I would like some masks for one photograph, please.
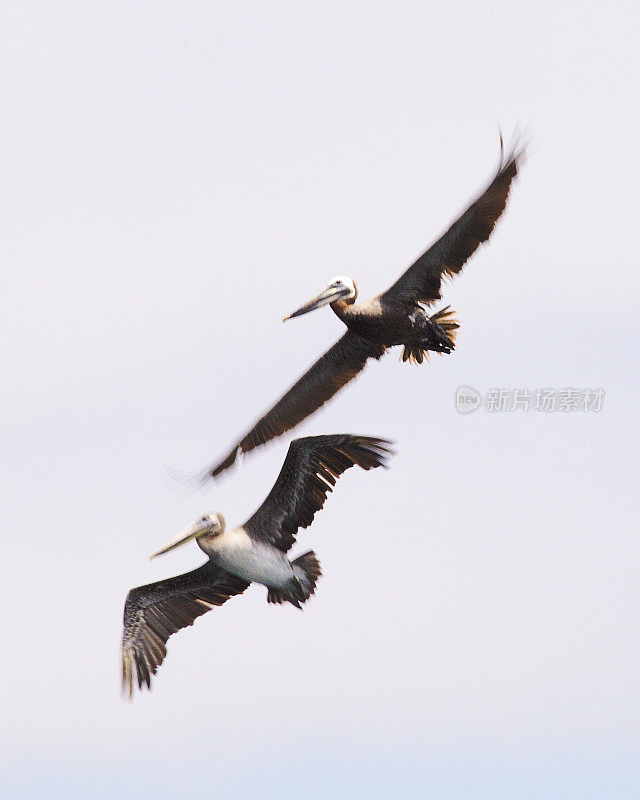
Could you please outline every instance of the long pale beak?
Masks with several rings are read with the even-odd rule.
[[[283,322],[289,319],[308,313],[334,301],[339,298],[350,294],[349,288],[344,286],[329,286],[321,292],[318,296],[289,315],[283,318]]]
[[[194,523],[182,530],[178,536],[167,545],[149,557],[151,559],[168,552],[181,546],[192,539],[197,538],[212,529],[212,522],[199,520],[198,522]]]

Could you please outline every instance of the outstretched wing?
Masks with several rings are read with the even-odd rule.
[[[347,434],[338,434],[300,438],[291,442],[286,458],[275,484],[263,504],[245,524],[244,528],[253,538],[267,540],[286,553],[294,543],[297,529],[308,527],[313,520],[315,513],[323,507],[327,495],[332,489],[340,475],[355,464],[366,470],[386,465],[386,457],[392,453],[389,441],[377,438]]]
[[[429,304],[439,299],[442,276],[458,273],[480,244],[488,240],[498,220],[505,208],[511,184],[516,175],[524,154],[524,149],[514,148],[504,161],[501,141],[500,162],[495,176],[486,189],[430,248],[418,258],[415,263],[380,297],[391,302],[421,302]]]
[[[215,606],[220,606],[231,596],[242,593],[249,584],[245,581],[229,574],[212,563],[208,562],[195,570],[165,580],[134,588],[128,593],[124,610],[124,626],[122,642],[122,689],[131,699],[136,679],[139,689],[151,687],[151,675],[155,673],[166,655],[166,642],[173,633],[192,624],[194,620]]]
[[[361,371],[370,357],[379,359],[385,351],[385,346],[368,341],[353,333],[348,331],[307,371],[231,450],[225,458],[205,471],[201,479],[214,478],[233,465],[239,452],[246,453],[287,432],[316,411]]]

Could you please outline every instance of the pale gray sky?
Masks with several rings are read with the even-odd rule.
[[[0,765],[11,798],[356,798],[629,798],[638,796],[639,699],[638,352],[638,11],[634,3],[532,3],[33,3],[5,10],[2,32],[2,215],[2,482],[3,722]],[[204,510],[222,510],[231,524],[242,522],[261,501],[278,473],[288,439],[247,460],[223,482],[200,493],[173,481],[165,467],[193,471],[217,456],[342,332],[329,310],[281,325],[280,320],[337,274],[351,274],[365,297],[387,287],[480,189],[497,164],[499,123],[508,138],[518,127],[530,141],[529,157],[494,236],[445,292],[463,323],[456,353],[418,368],[399,364],[395,352],[370,368],[296,434],[350,431],[394,438],[399,449],[389,472],[348,472],[298,546],[317,550],[325,573],[304,612],[266,606],[265,589],[255,587],[173,638],[152,690],[129,705],[119,699],[119,643],[123,602],[130,587],[192,568],[203,560],[195,545],[150,563],[148,555]],[[476,388],[603,387],[607,396],[601,413],[456,413],[454,391],[463,384]]]

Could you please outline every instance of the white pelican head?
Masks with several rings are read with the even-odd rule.
[[[352,278],[345,276],[336,276],[331,280],[326,288],[316,297],[289,315],[283,318],[283,322],[287,320],[304,314],[340,299],[353,303],[357,296],[357,290],[356,285]]]
[[[223,533],[225,529],[225,519],[221,513],[213,512],[204,515],[196,521],[181,531],[179,535],[167,545],[152,555],[151,558],[155,557],[177,548],[194,538],[196,539],[199,546],[205,553],[209,552],[208,544],[217,536]]]

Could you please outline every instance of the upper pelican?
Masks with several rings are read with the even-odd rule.
[[[224,517],[218,513],[207,514],[186,529],[171,543],[156,554],[164,553],[194,538],[209,558],[205,564],[188,573],[132,589],[125,600],[122,647],[122,688],[131,698],[136,679],[140,689],[145,685],[150,688],[151,678],[166,655],[166,643],[171,634],[193,623],[196,618],[215,606],[221,605],[231,596],[242,593],[253,580],[268,587],[267,600],[271,603],[289,602],[298,607],[309,598],[321,573],[319,563],[312,550],[291,561],[286,554],[294,543],[297,529],[308,527],[340,475],[354,464],[366,470],[386,465],[384,460],[390,453],[387,440],[347,434],[301,438],[292,442],[277,480],[263,504],[243,526],[230,530],[226,529]]]
[[[440,299],[441,278],[458,273],[480,244],[488,240],[505,207],[511,183],[517,174],[525,150],[514,148],[505,159],[501,138],[500,159],[496,174],[484,191],[431,247],[386,291],[366,301],[356,304],[357,293],[356,284],[350,277],[335,277],[320,294],[284,319],[292,318],[329,304],[348,330],[284,395],[222,459],[203,472],[203,478],[216,477],[233,464],[239,452],[246,453],[293,428],[318,409],[362,370],[369,358],[379,359],[389,346],[404,345],[402,359],[421,363],[430,351],[449,353],[454,347],[455,332],[458,325],[448,307],[430,316],[423,309],[421,304],[429,305]]]

